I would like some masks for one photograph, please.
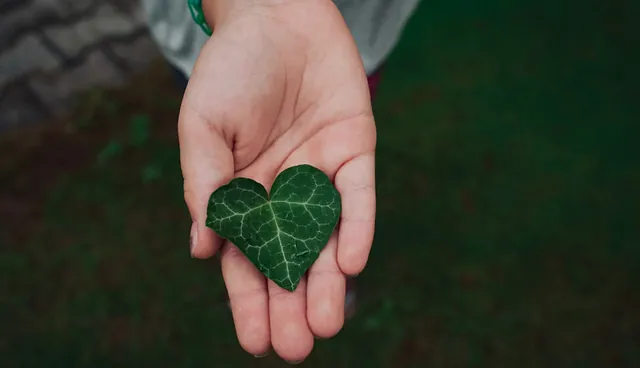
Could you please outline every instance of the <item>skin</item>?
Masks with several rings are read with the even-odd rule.
[[[329,338],[338,333],[344,324],[345,275],[358,275],[365,266],[373,239],[375,212],[375,190],[374,157],[376,133],[366,76],[355,43],[338,10],[330,0],[206,0],[203,4],[207,22],[214,27],[214,34],[201,51],[183,99],[178,124],[185,197],[193,223],[191,234],[191,251],[194,258],[207,259],[220,250],[223,275],[228,291],[239,343],[247,352],[259,356],[273,350],[287,362],[303,361],[313,349],[314,337]],[[283,290],[262,275],[234,245],[221,239],[205,225],[207,201],[213,190],[235,177],[249,177],[263,184],[268,190],[277,174],[288,167],[305,163],[318,167],[330,177],[341,194],[343,211],[338,228],[314,265],[293,293]]]

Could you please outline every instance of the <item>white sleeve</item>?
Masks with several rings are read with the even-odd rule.
[[[367,74],[373,73],[386,58],[396,44],[406,23],[418,4],[420,0],[333,0],[341,12],[347,25],[351,31],[361,56]],[[150,32],[152,36],[169,62],[189,76],[192,71],[200,51],[208,37],[192,19],[185,0],[142,0],[143,8],[147,19]]]

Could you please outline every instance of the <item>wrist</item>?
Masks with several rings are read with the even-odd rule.
[[[278,12],[277,10],[287,5],[291,5],[291,1],[279,0],[201,0],[202,6],[202,10],[205,19],[210,28],[213,29],[215,24],[221,24],[231,18],[236,14],[241,13],[249,9],[261,8],[268,11]],[[332,3],[332,0],[300,0],[296,2],[305,2],[310,4],[315,3]]]
[[[215,24],[219,24],[225,21],[235,9],[242,9],[252,4],[253,0],[202,0],[202,10],[206,21],[212,30]]]

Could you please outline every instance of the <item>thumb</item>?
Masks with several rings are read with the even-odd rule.
[[[214,255],[221,245],[221,239],[210,229],[205,224],[209,197],[217,188],[232,179],[234,171],[234,164],[232,152],[220,131],[193,108],[189,107],[186,95],[181,108],[178,127],[181,166],[184,179],[184,196],[192,221],[190,239],[191,257],[203,259]]]

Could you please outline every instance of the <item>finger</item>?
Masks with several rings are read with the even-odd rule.
[[[374,237],[376,201],[375,188],[375,161],[374,154],[370,153],[354,158],[343,165],[336,174],[334,182],[337,189],[342,195],[342,210],[338,236],[337,262],[340,268],[346,275],[355,275],[361,272],[365,267]]]
[[[338,333],[342,327],[344,322],[344,306],[346,289],[346,281],[345,276],[337,265],[337,237],[335,233],[331,237],[327,245],[321,252],[319,257],[310,269],[308,273],[307,294],[307,317],[310,328],[314,335],[321,338],[328,338],[332,337]]]
[[[240,345],[249,353],[255,355],[264,355],[270,348],[269,302],[265,278],[237,247],[229,242],[225,242],[221,253],[222,271],[229,297],[235,327]]]
[[[178,127],[180,146],[180,158],[184,181],[184,196],[193,223],[191,233],[191,253],[194,258],[207,258],[212,256],[220,246],[221,240],[214,232],[205,225],[208,200],[214,190],[227,182],[232,178],[234,169],[232,153],[222,135],[207,121],[186,103],[181,108]]]
[[[271,339],[274,350],[280,357],[289,362],[299,362],[305,359],[310,353],[313,347],[314,341],[313,335],[308,325],[306,315],[306,281],[303,277],[299,284],[294,292],[290,292],[279,287],[272,281],[268,279]]]

